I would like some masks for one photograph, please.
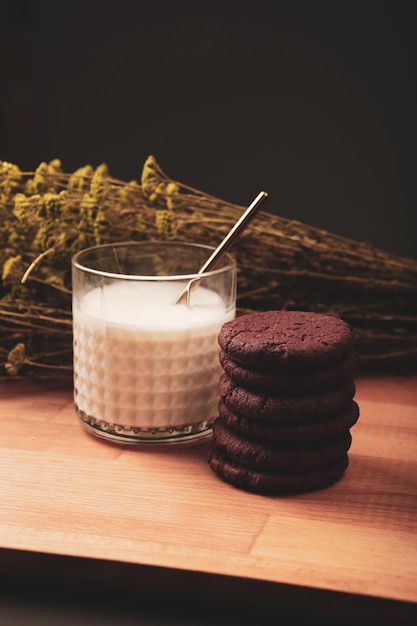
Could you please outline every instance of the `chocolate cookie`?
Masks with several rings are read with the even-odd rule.
[[[325,467],[305,472],[291,473],[277,473],[273,474],[262,472],[245,467],[227,458],[212,444],[208,454],[208,462],[214,473],[227,482],[239,488],[259,494],[272,495],[287,495],[308,492],[328,487],[342,478],[349,464],[348,454],[346,453]]]
[[[219,379],[219,395],[228,409],[235,413],[258,419],[269,419],[286,421],[293,420],[300,422],[312,420],[323,419],[327,416],[337,413],[346,409],[354,397],[355,391],[354,381],[350,379],[344,384],[324,392],[305,396],[291,396],[262,394],[237,386],[224,372]]]
[[[355,344],[355,338],[353,330],[349,325],[339,318],[312,312],[278,310],[246,314],[225,323],[218,334],[218,342],[222,350],[234,360],[250,367],[273,368],[277,372],[297,371],[325,367],[342,361],[351,354]]]
[[[352,441],[350,429],[359,418],[359,407],[353,399],[355,394],[354,371],[356,365],[355,336],[350,326],[340,319],[332,316],[300,311],[266,311],[241,316],[223,325],[217,338],[221,349],[219,359],[223,372],[218,385],[219,398],[218,413],[213,425],[213,437],[208,456],[209,465],[217,475],[237,487],[258,493],[277,494],[301,493],[327,487],[341,478],[348,467],[348,452]]]
[[[325,466],[339,458],[350,449],[351,441],[351,434],[347,431],[334,437],[318,440],[295,442],[263,442],[249,437],[227,426],[222,418],[217,418],[213,425],[213,446],[230,460],[246,467],[255,469],[261,472],[270,473],[286,472],[287,473],[308,471]]]
[[[266,441],[296,441],[311,440],[334,437],[345,432],[355,425],[359,417],[359,406],[353,399],[345,410],[329,416],[324,420],[297,423],[293,421],[288,422],[271,420],[262,420],[248,417],[230,411],[220,398],[218,408],[219,415],[229,427],[239,431],[250,437]]]
[[[300,374],[277,372],[273,369],[268,370],[251,368],[234,360],[221,349],[219,356],[220,363],[225,373],[238,385],[255,391],[275,394],[282,393],[289,395],[302,395],[316,392],[338,386],[353,376],[356,363],[356,356],[351,356],[336,364],[321,369],[303,370]]]

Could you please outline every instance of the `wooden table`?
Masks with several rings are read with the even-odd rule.
[[[132,593],[141,589],[158,598],[199,599],[206,604],[240,606],[246,609],[314,616],[369,622],[370,616],[378,615],[378,623],[417,623],[417,376],[358,376],[356,398],[362,414],[353,429],[350,465],[344,478],[332,487],[313,493],[288,497],[265,497],[240,491],[217,478],[206,463],[207,442],[190,447],[138,448],[109,444],[84,432],[74,414],[71,386],[15,380],[0,382],[0,489],[1,501],[0,536],[0,576],[18,581],[31,579],[99,589],[103,593]]]

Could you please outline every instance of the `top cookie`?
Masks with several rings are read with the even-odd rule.
[[[233,359],[243,364],[262,367],[272,367],[276,370],[297,370],[325,366],[338,362],[350,355],[354,349],[355,339],[353,330],[346,322],[336,317],[313,312],[276,310],[246,314],[225,323],[218,334],[218,342],[223,351]]]

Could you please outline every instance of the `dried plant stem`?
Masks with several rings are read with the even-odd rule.
[[[22,172],[14,165],[0,162],[0,263],[3,279],[0,289],[0,375],[24,375],[48,370],[53,377],[57,370],[71,371],[72,339],[70,258],[75,252],[87,246],[117,241],[174,239],[204,243],[216,247],[241,216],[245,208],[219,199],[171,179],[163,172],[152,156],[145,162],[140,182],[125,182],[112,178],[104,164],[95,169],[87,165],[72,173],[63,173],[59,160],[41,164],[35,172]],[[238,264],[238,314],[267,309],[305,309],[340,316],[353,326],[358,336],[358,347],[362,363],[375,367],[384,362],[391,365],[417,363],[417,261],[392,255],[363,242],[356,241],[292,220],[260,211],[233,247]]]
[[[29,276],[34,269],[47,255],[51,254],[56,250],[53,248],[49,248],[37,256],[34,260],[29,266],[23,275],[21,281],[22,284],[25,284]]]

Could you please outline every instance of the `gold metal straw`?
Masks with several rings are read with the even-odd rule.
[[[200,269],[197,274],[201,274],[214,268],[216,265],[226,253],[241,234],[250,221],[252,220],[262,203],[268,196],[267,192],[261,191],[256,197],[237,221],[219,245]],[[196,287],[201,279],[197,277],[188,282],[175,301],[175,304],[184,303],[189,304],[191,291]]]

